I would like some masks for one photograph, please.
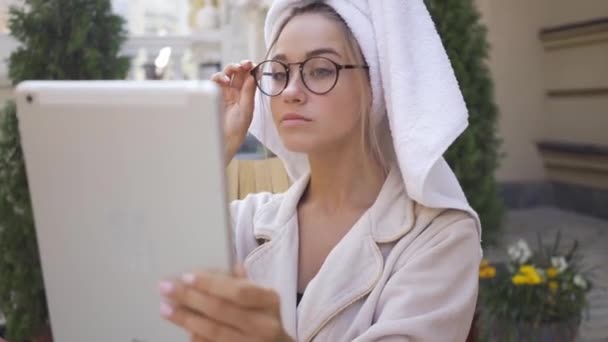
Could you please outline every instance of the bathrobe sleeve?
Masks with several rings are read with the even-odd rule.
[[[475,309],[478,290],[478,273],[481,256],[480,244],[475,222],[471,217],[461,218],[450,223],[442,222],[431,223],[413,244],[401,255],[394,272],[385,285],[377,305],[373,324],[354,341],[465,341],[468,334]]]

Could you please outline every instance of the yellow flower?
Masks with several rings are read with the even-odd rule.
[[[492,266],[488,259],[482,259],[479,269],[479,276],[481,279],[485,279],[492,278],[496,275],[496,268]]]
[[[523,285],[528,284],[528,280],[527,277],[517,274],[519,275],[515,275],[512,279],[513,284],[516,285]]]
[[[551,279],[555,278],[558,274],[559,273],[557,269],[553,267],[551,267],[546,270],[547,277]]]
[[[518,285],[536,285],[542,283],[542,278],[538,273],[534,266],[528,265],[522,265],[519,270],[518,274],[515,275],[512,279],[513,284]]]
[[[492,266],[483,266],[482,268],[481,266],[479,273],[479,277],[482,279],[486,279],[495,277],[496,273],[496,268]]]
[[[558,282],[556,281],[550,281],[549,283],[549,287],[551,291],[551,292],[556,293],[558,289],[559,285],[558,287]]]
[[[524,275],[528,278],[531,284],[538,284],[542,282],[542,279],[534,266],[530,265],[522,265],[520,268],[519,272]]]

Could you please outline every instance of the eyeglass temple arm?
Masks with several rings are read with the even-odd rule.
[[[365,65],[339,65],[340,68],[347,69],[355,69],[360,68],[369,69],[369,66]]]

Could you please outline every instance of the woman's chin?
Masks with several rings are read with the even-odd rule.
[[[306,144],[284,144],[287,150],[291,152],[298,153],[308,154],[312,150],[309,145],[308,147]]]
[[[305,136],[296,137],[291,135],[289,136],[283,136],[281,137],[283,144],[288,151],[296,153],[302,153],[307,154],[314,150],[315,150],[315,144],[311,141],[310,137],[303,137]]]

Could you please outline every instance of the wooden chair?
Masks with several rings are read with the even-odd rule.
[[[250,193],[267,192],[278,193],[286,191],[290,185],[290,181],[286,171],[280,159],[275,157],[271,158],[258,160],[241,160],[235,159],[228,165],[227,172],[228,200],[243,199]]]

